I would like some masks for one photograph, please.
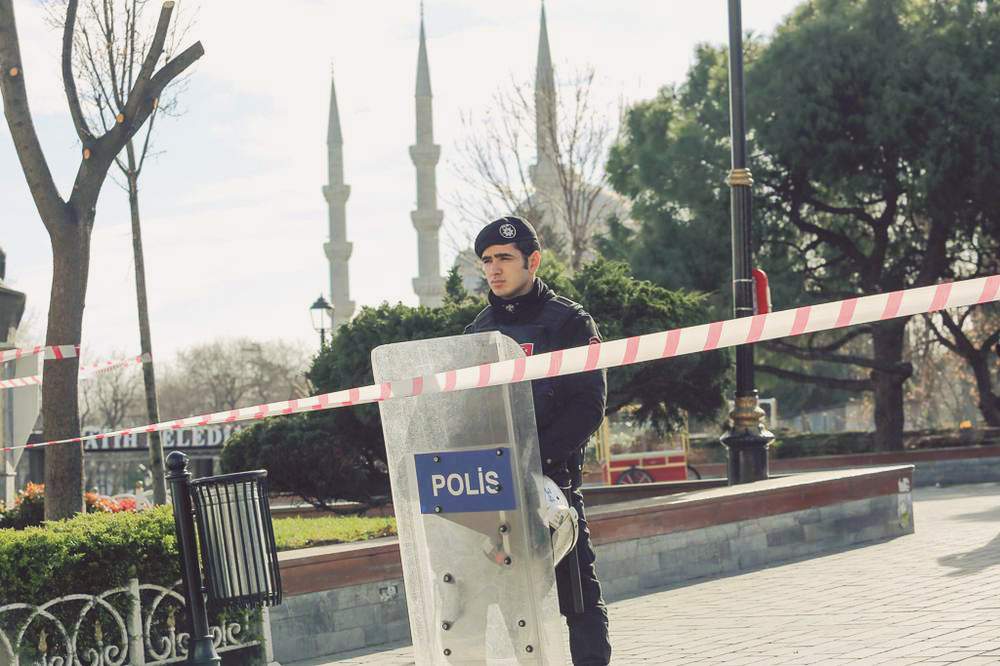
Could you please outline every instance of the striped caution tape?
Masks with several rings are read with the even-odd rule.
[[[20,348],[0,351],[0,363],[11,361],[30,356],[43,355],[45,360],[58,360],[79,357],[80,345],[66,345],[44,346],[39,345],[34,347]]]
[[[151,356],[145,354],[125,359],[105,361],[80,368],[80,380],[90,379],[97,375],[118,368],[141,364]],[[35,375],[26,377],[0,380],[0,389],[17,388],[43,385],[43,375]]]
[[[247,407],[87,436],[96,440],[142,432],[153,432],[262,419],[275,416],[339,408],[391,399],[493,386],[622,366],[734,346],[822,331],[1000,300],[1000,274],[987,277],[855,298],[648,334],[441,372],[430,375],[342,390],[309,397]],[[80,436],[11,448],[31,448],[83,441]]]
[[[110,360],[84,366],[80,367],[80,374],[91,376],[104,373],[119,368],[139,365],[152,359],[148,353],[122,359]]]
[[[32,386],[38,386],[42,384],[42,375],[33,375],[28,377],[0,380],[0,389],[17,388]]]

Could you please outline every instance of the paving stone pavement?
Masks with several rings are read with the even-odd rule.
[[[720,578],[700,579],[609,605],[615,664],[797,664],[1000,664],[1000,484],[981,484],[946,488],[924,488],[914,491],[916,533],[875,544]],[[386,646],[383,650],[341,654],[335,662],[322,659],[299,663],[314,666],[338,664],[412,665],[412,647]]]

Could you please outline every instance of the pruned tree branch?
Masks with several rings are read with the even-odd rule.
[[[175,4],[173,0],[165,0],[162,6],[152,41],[141,66],[136,81],[137,86],[142,86],[152,77],[156,64],[163,53],[163,47],[166,39],[172,13]],[[132,92],[141,95],[143,91],[141,87],[132,88]],[[132,97],[130,93],[130,103]]]
[[[94,162],[106,170],[121,150],[153,112],[156,101],[165,87],[204,54],[204,50],[200,42],[196,42],[161,68],[149,81],[137,80],[126,105],[126,117],[98,140]],[[74,193],[70,200],[71,205],[75,204],[77,193],[83,191],[82,185],[91,176],[88,161],[84,161],[80,166],[74,186]]]
[[[73,55],[74,33],[79,0],[68,0],[66,15],[63,29],[61,66],[64,88],[74,126],[82,144],[86,147],[92,142],[94,138],[84,115],[77,90],[73,68]]]
[[[0,0],[0,91],[3,97],[4,111],[18,157],[36,207],[48,231],[54,232],[50,221],[60,216],[65,206],[56,186],[43,152],[33,122],[27,97],[12,0]]]

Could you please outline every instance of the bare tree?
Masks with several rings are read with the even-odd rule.
[[[97,135],[85,115],[74,75],[74,48],[79,0],[68,0],[63,23],[61,65],[63,84],[73,124],[80,142],[81,158],[70,194],[64,199],[57,188],[35,130],[29,104],[12,0],[0,0],[0,86],[7,123],[30,191],[52,246],[53,271],[46,338],[46,345],[79,344],[89,271],[90,245],[98,197],[112,163],[151,115],[164,88],[203,55],[205,49],[197,42],[165,62],[164,46],[169,32],[174,1],[168,0],[162,4],[154,33],[137,71],[133,70],[127,78],[116,77],[117,91],[113,93],[122,103],[113,124]],[[79,362],[75,360],[46,361],[43,391],[43,417],[46,439],[61,439],[79,436],[78,385]],[[83,510],[83,476],[82,449],[78,446],[51,447],[46,454],[45,482],[48,489],[45,511],[46,519],[65,518]]]
[[[552,249],[576,271],[591,254],[593,237],[610,216],[624,214],[624,203],[606,188],[605,162],[614,131],[611,113],[598,109],[595,102],[595,70],[586,68],[558,86],[570,93],[548,101],[536,90],[533,94],[529,85],[513,81],[494,92],[489,109],[480,116],[463,113],[464,139],[460,141],[452,167],[464,188],[448,198],[458,213],[457,225],[452,225],[452,242],[462,250],[485,221],[510,212],[527,218],[536,226],[544,246]]]
[[[92,377],[81,378],[81,422],[85,425],[95,425],[106,430],[116,430],[124,426],[136,415],[140,407],[140,384],[138,375],[133,366],[123,366],[95,372]],[[114,358],[118,360],[123,359],[124,355],[118,354]]]
[[[942,346],[965,360],[974,377],[979,409],[986,424],[992,427],[1000,427],[1000,308],[988,304],[975,308],[967,308],[956,315],[945,310],[924,317],[929,327]]]
[[[176,418],[209,412],[229,410],[252,405],[305,396],[308,392],[304,374],[307,364],[306,354],[293,345],[280,341],[257,342],[246,338],[222,339],[188,348],[178,352],[175,362],[168,367],[161,382],[161,406],[165,418]]]
[[[913,376],[908,382],[905,399],[906,429],[912,430],[956,427],[960,422],[974,418],[976,389],[975,380],[963,359],[943,346],[929,323],[922,317],[913,320],[907,330],[908,357],[912,360],[914,368]]]
[[[126,101],[121,92],[132,89],[155,31],[155,17],[149,10],[150,0],[85,0],[78,17],[74,41],[73,75],[81,82],[81,105],[88,123],[107,131],[126,110]],[[177,78],[159,96],[145,125],[145,134],[137,146],[133,136],[126,142],[124,154],[115,156],[115,164],[123,177],[122,187],[127,192],[130,210],[141,352],[144,356],[143,375],[147,418],[151,424],[159,421],[154,363],[153,359],[139,205],[139,178],[151,149],[151,139],[157,116],[176,114],[178,92],[186,82],[186,74]],[[159,433],[149,433],[150,468],[153,481],[153,501],[164,505],[166,497],[162,442]],[[183,22],[175,16],[163,46],[163,57],[167,62],[176,54],[180,40],[190,26],[190,21]],[[65,0],[56,0],[48,5],[50,22],[58,27],[64,18]]]

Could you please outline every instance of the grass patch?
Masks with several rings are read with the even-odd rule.
[[[326,516],[313,518],[290,517],[286,518],[275,518],[273,522],[276,542],[279,551],[331,544],[362,541],[380,537],[397,535],[395,517]]]

